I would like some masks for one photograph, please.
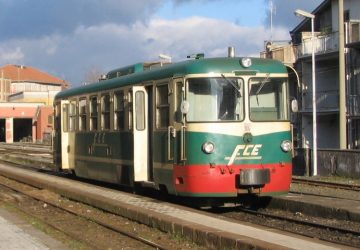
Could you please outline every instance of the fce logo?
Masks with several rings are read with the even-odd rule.
[[[259,152],[262,146],[262,144],[249,144],[247,145],[237,145],[234,150],[227,165],[232,165],[236,158],[237,159],[260,159],[263,157],[259,156]]]

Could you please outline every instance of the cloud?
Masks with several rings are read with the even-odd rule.
[[[238,56],[258,56],[263,49],[263,41],[268,40],[270,36],[268,28],[260,23],[252,26],[241,26],[230,20],[226,21],[215,18],[194,16],[172,20],[155,17],[156,9],[167,0],[138,0],[134,1],[122,0],[60,0],[16,0],[0,0],[0,65],[14,63],[34,66],[64,79],[72,82],[74,86],[79,85],[84,81],[89,69],[101,69],[105,72],[112,69],[133,63],[144,61],[158,60],[158,54],[167,54],[172,56],[173,61],[185,60],[187,55],[204,52],[206,57],[227,56],[227,46],[234,46]],[[314,8],[305,8],[310,2],[315,6],[320,0],[305,1],[297,0],[273,0],[278,9],[274,19],[273,37],[277,40],[289,40],[289,29],[293,28],[300,21],[288,10],[292,8],[301,8],[310,11]],[[172,0],[176,4],[184,5],[190,2],[221,2],[226,0]],[[290,17],[294,20],[293,26],[290,21]],[[268,0],[261,0],[267,4]]]
[[[26,65],[31,65],[47,71],[72,82],[75,86],[81,84],[89,68],[97,67],[106,71],[125,65],[142,61],[157,60],[160,53],[171,55],[174,61],[185,60],[187,55],[204,52],[206,57],[227,56],[227,46],[236,46],[236,54],[240,56],[258,56],[263,47],[263,41],[267,39],[267,32],[262,26],[254,27],[241,27],[231,22],[208,18],[198,17],[193,17],[170,21],[158,18],[143,22],[139,21],[129,25],[109,23],[91,26],[78,26],[71,34],[63,35],[53,34],[39,38],[13,39],[0,43],[0,52],[9,55],[13,54],[14,60]],[[288,31],[284,29],[277,29],[277,36],[283,39],[288,36]],[[10,57],[0,59],[0,64],[7,63]]]
[[[20,47],[11,48],[3,47],[0,46],[0,64],[6,64],[14,62],[22,62],[20,61],[24,58],[24,54],[22,51]]]
[[[26,0],[18,0],[14,1],[6,0],[0,0],[0,39],[4,40],[21,37],[25,38],[42,36],[54,33],[63,34],[70,33],[79,26],[90,26],[108,23],[115,23],[130,24],[140,20],[145,22],[152,15],[164,0],[138,0],[134,1],[122,0],[62,0],[38,0],[34,1]]]
[[[175,60],[185,59],[188,54],[194,53],[205,52],[209,57],[216,56],[226,56],[227,46],[230,45],[236,47],[238,55],[248,56],[249,55],[258,55],[263,46],[263,41],[265,40],[267,33],[262,26],[254,27],[242,27],[230,22],[207,18],[197,17],[188,18],[174,21],[159,19],[152,20],[150,24],[150,29],[145,33],[153,42],[147,45],[147,51],[150,52],[149,57],[155,57],[160,51],[172,55],[176,55]],[[287,31],[279,29],[277,34],[282,38],[287,37]]]

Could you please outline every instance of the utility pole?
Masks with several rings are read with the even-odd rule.
[[[339,28],[339,131],[340,149],[347,149],[347,129],[346,122],[347,124],[346,109],[346,95],[345,72],[345,64],[344,41],[344,5],[343,0],[338,0],[338,4]]]
[[[270,17],[270,42],[272,42],[273,26],[273,12],[274,8],[272,0],[269,1]]]

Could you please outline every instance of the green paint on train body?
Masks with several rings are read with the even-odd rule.
[[[284,152],[281,148],[281,142],[285,140],[291,140],[291,135],[289,131],[254,136],[250,143],[245,143],[243,136],[226,135],[210,133],[196,132],[187,132],[186,140],[187,142],[187,165],[196,165],[213,163],[217,165],[235,165],[272,164],[281,162],[286,163],[290,163],[292,159],[291,151],[289,152]],[[203,152],[202,145],[206,142],[211,142],[215,144],[215,149],[213,153],[209,154]]]
[[[124,86],[135,85],[145,81],[165,79],[175,77],[180,77],[191,74],[223,73],[240,72],[274,73],[279,74],[287,74],[287,71],[284,65],[279,61],[268,59],[252,58],[252,66],[245,68],[240,63],[242,58],[206,58],[204,59],[190,60],[167,65],[149,70],[138,70],[139,64],[135,64],[133,73],[87,85],[62,91],[56,95],[55,99],[65,99],[69,97],[90,93],[94,93]],[[124,67],[124,69],[128,69],[132,66]]]
[[[102,157],[109,158],[109,154],[113,159],[132,161],[133,159],[133,140],[131,132],[112,132],[108,131],[103,133],[95,132],[77,132],[75,138],[76,141],[75,146],[75,155],[87,156]],[[92,151],[90,155],[89,147],[91,146]]]

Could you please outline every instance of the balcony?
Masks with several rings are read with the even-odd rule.
[[[324,34],[320,33],[316,33],[315,36],[315,52],[316,54],[327,53],[335,51],[338,51],[338,38],[339,40],[338,32],[334,32],[332,33]],[[302,35],[302,42],[298,47],[298,57],[308,56],[312,54],[312,47],[311,32],[303,32]]]
[[[352,43],[359,42],[360,40],[360,23],[357,21],[350,21],[348,25],[348,40],[347,38],[348,43]]]
[[[261,58],[269,58],[273,59],[278,60],[285,64],[292,65],[295,63],[296,59],[297,51],[296,52],[297,47],[292,45],[290,42],[286,41],[287,42],[281,41],[282,42],[275,41],[270,43],[267,42],[266,51],[261,52],[260,55]]]
[[[360,95],[348,95],[347,101],[348,107],[348,115],[352,117],[360,117]]]
[[[338,112],[339,108],[339,94],[337,90],[332,90],[328,91],[320,91],[316,93],[316,99],[317,111],[320,112]],[[303,97],[303,112],[311,112],[312,110],[312,92],[306,92]]]

